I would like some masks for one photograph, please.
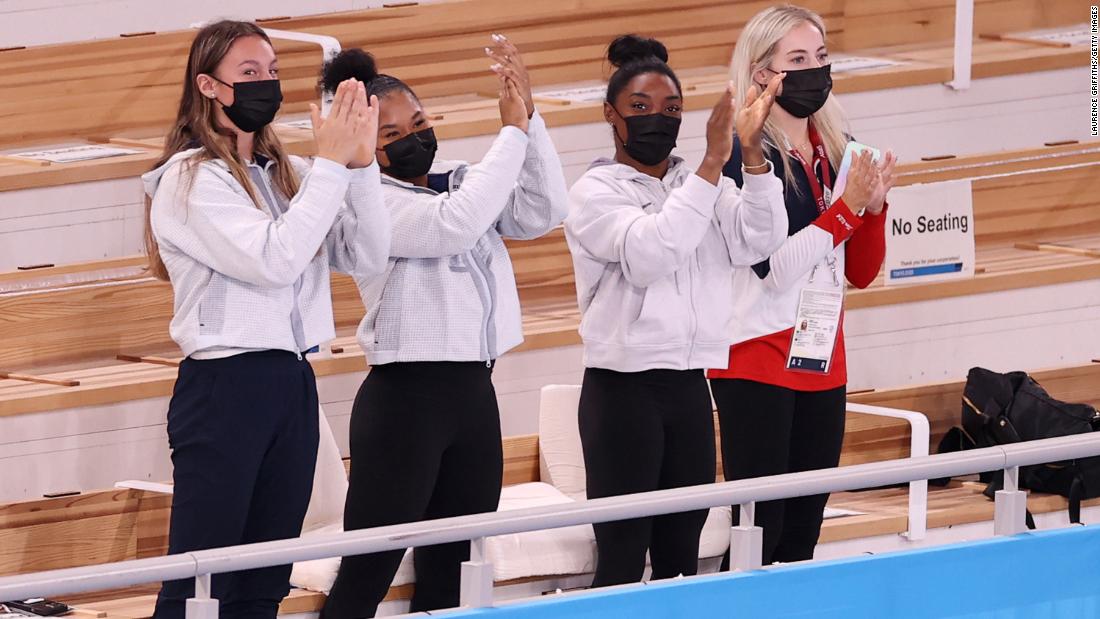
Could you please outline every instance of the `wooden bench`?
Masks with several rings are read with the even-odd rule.
[[[563,5],[516,4],[505,0],[469,0],[421,6],[386,8],[298,19],[266,21],[268,27],[335,36],[345,47],[364,46],[379,55],[383,68],[410,81],[424,98],[442,139],[494,133],[498,128],[494,81],[481,50],[491,31],[503,31],[523,47],[538,89],[603,80],[608,73],[603,54],[611,37],[631,30],[662,38],[671,50],[671,64],[684,75],[686,110],[708,109],[725,86],[725,71],[735,40],[747,20],[768,3],[701,0],[671,4],[654,0],[572,0]],[[139,139],[162,135],[173,118],[188,44],[194,33],[188,31],[0,52],[0,87],[6,92],[0,110],[0,149],[59,141],[122,141],[147,151],[139,155],[53,166],[7,162],[0,166],[0,191],[136,176],[148,168],[160,153]],[[819,11],[828,22],[832,50],[897,60],[901,65],[835,75],[837,93],[945,82],[952,78],[953,9],[939,0],[811,0],[803,4]],[[1064,48],[1017,40],[979,40],[975,41],[975,76],[993,76],[1087,65],[1085,47]],[[990,0],[982,4],[974,19],[978,33],[1000,33],[1073,24],[1085,20],[1073,0]],[[320,48],[308,44],[276,40],[282,70],[285,114],[301,114],[315,97]],[[598,103],[543,102],[542,111],[551,126],[598,121],[603,117]],[[286,130],[293,151],[313,148],[308,131]]]
[[[142,274],[140,257],[0,275],[0,290],[24,290],[23,294],[0,294],[0,313],[10,318],[0,325],[0,336],[9,344],[0,350],[0,370],[41,378],[46,382],[0,380],[0,416],[169,394],[176,370],[156,359],[178,357],[178,350],[167,335],[172,311],[171,288]],[[1100,162],[1099,143],[1088,143],[904,165],[902,184],[1015,172],[1029,173],[974,182],[974,197],[979,273],[971,280],[891,287],[877,283],[866,289],[849,291],[849,310],[1100,278],[1100,184],[1095,166],[1034,172],[1030,171]],[[571,259],[560,228],[535,241],[508,241],[517,274],[527,339],[520,351],[579,344],[577,311]],[[366,363],[353,338],[354,330],[364,311],[355,286],[348,277],[338,275],[333,278],[334,311],[338,334],[333,358],[315,361],[319,375],[365,370]],[[47,287],[32,293],[36,281]]]
[[[37,500],[0,506],[0,575],[5,575],[156,556],[166,553],[170,497],[159,493],[131,490],[111,490],[70,497]],[[827,520],[821,537],[824,543],[902,533],[907,527],[907,507],[905,489],[885,489],[835,494],[830,506],[863,512],[859,515]],[[920,411],[929,417],[935,437],[958,422],[963,382],[952,382],[851,395],[850,402]],[[906,424],[850,412],[846,431],[842,466],[909,456]],[[980,485],[955,481],[945,488],[929,491],[929,529],[992,520],[993,506],[982,494]],[[1088,365],[1034,372],[1033,376],[1056,398],[1100,405],[1100,362]],[[143,618],[150,616],[156,588],[148,586],[121,591],[100,592],[63,598],[89,611],[106,613],[107,617]],[[539,461],[537,435],[504,439],[505,485],[539,481]],[[281,613],[316,611],[323,602],[323,595],[295,589],[282,605]],[[1067,509],[1063,497],[1031,494],[1028,507],[1036,514]],[[411,586],[394,587],[387,599],[406,599],[411,593]],[[1100,505],[1100,500],[1092,500],[1086,506]]]

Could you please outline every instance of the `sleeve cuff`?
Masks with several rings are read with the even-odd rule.
[[[512,125],[506,125],[501,128],[500,136],[506,136],[510,139],[519,139],[525,144],[528,142],[528,134],[519,128]],[[531,129],[530,123],[528,129]]]
[[[771,160],[766,160],[768,165],[768,172],[763,174],[756,174],[745,172],[742,163],[742,174],[743,182],[741,190],[754,193],[766,193],[773,190],[777,184],[781,187],[782,181],[774,173],[774,168]]]
[[[853,214],[843,200],[843,198],[839,198],[833,205],[816,219],[812,224],[832,234],[835,248],[850,238],[859,227],[864,223],[863,219]]]
[[[320,173],[346,181],[350,180],[353,171],[343,165],[328,159],[320,157],[316,157],[311,168],[312,173]]]
[[[868,223],[881,220],[885,218],[888,208],[888,203],[884,202],[882,210],[877,214],[873,214],[865,211],[862,217],[864,223]]]
[[[380,181],[380,169],[376,158],[368,167],[353,169],[349,169],[351,183],[356,185]]]
[[[527,135],[531,136],[538,132],[542,132],[546,131],[546,125],[544,120],[537,108],[529,121]]]
[[[721,192],[722,179],[720,177],[718,186],[712,184],[696,174],[690,174],[680,187],[680,191],[686,192],[688,199],[688,205],[702,215],[710,217]]]

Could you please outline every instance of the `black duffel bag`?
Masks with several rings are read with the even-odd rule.
[[[1091,405],[1066,403],[1053,398],[1033,379],[1024,372],[999,373],[976,366],[970,370],[962,399],[961,425],[947,432],[938,449],[942,453],[1092,432],[1100,428],[1100,413]],[[1019,486],[1038,492],[1057,494],[1068,498],[1070,522],[1080,523],[1081,500],[1100,497],[1100,456],[1081,459],[1021,467]],[[983,494],[992,499],[996,491],[1003,488],[1003,471],[982,474],[981,480],[988,484]],[[942,485],[947,480],[935,480]]]

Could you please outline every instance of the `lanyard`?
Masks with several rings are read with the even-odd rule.
[[[791,153],[802,165],[811,188],[819,213],[824,213],[829,207],[825,193],[827,189],[831,191],[832,182],[828,156],[827,152],[819,134],[811,121],[808,126],[808,132],[813,151],[813,165],[808,164],[796,148],[791,148]],[[834,286],[840,286],[840,281],[837,273],[835,257],[831,255],[825,260],[831,269]],[[809,282],[813,283],[819,264],[815,264],[811,272]],[[823,184],[819,179],[814,170],[819,166],[822,173]]]
[[[816,202],[819,213],[824,213],[829,207],[825,198],[825,187],[831,189],[832,183],[828,155],[820,136],[811,121],[808,126],[808,131],[811,144],[813,148],[813,166],[810,165],[796,148],[791,148],[791,154],[802,164]],[[824,183],[824,188],[814,169],[820,166]]]

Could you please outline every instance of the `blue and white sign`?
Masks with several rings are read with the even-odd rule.
[[[894,188],[889,192],[886,231],[885,284],[891,285],[930,282],[973,277],[975,270],[974,224],[971,181],[959,180]]]

